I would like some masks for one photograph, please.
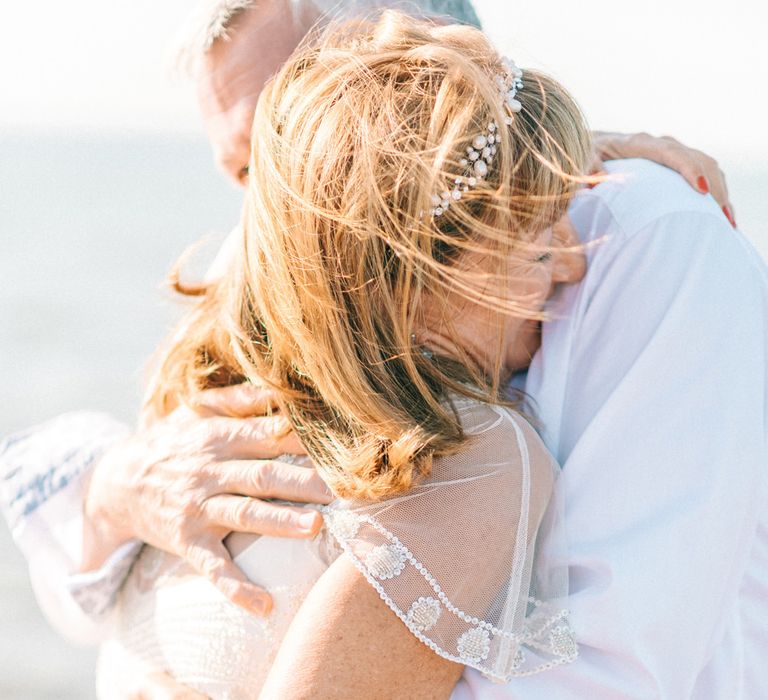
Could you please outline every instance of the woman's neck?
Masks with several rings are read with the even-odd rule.
[[[511,374],[504,364],[504,346],[502,336],[503,328],[497,323],[495,327],[486,323],[474,323],[470,324],[457,322],[431,329],[425,329],[416,335],[416,342],[432,353],[450,358],[475,368],[490,378],[500,371],[502,381],[506,380]]]

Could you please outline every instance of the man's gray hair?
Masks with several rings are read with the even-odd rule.
[[[287,0],[294,20],[298,17],[310,15],[315,20],[320,20],[324,17],[340,18],[387,8],[397,9],[420,16],[443,17],[461,23],[480,27],[480,21],[470,0]],[[228,41],[234,23],[240,15],[263,0],[203,0],[184,27],[175,52],[177,66],[190,73],[195,73],[200,61],[219,41]]]

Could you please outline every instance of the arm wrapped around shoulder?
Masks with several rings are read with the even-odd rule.
[[[323,510],[329,531],[380,596],[416,637],[444,658],[475,668],[494,680],[505,682],[515,676],[532,674],[575,659],[578,651],[563,605],[567,594],[567,564],[558,479],[559,469],[532,427],[513,410],[460,399],[455,402],[469,440],[461,453],[436,459],[431,475],[406,494],[372,504],[339,500]]]

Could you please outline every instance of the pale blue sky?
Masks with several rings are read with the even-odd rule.
[[[671,133],[728,161],[768,162],[768,129],[764,128],[768,106],[768,58],[763,48],[768,6],[759,0],[733,0],[728,3],[687,0],[644,0],[635,4],[618,0],[537,0],[526,2],[476,0],[480,15],[499,46],[522,65],[542,66],[562,80],[578,98],[595,128]],[[39,0],[35,2],[3,0],[0,6],[0,24],[5,30],[0,49],[0,125],[139,128],[193,132],[199,130],[192,85],[169,77],[165,60],[167,46],[195,0]]]

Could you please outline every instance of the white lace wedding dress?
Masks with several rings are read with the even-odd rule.
[[[500,683],[575,659],[578,650],[563,606],[567,590],[567,573],[557,481],[558,468],[530,425],[511,410],[457,398],[454,402],[470,441],[460,453],[436,460],[430,477],[406,494],[374,504],[338,501],[322,509],[326,527],[313,541],[259,537],[234,558],[249,578],[270,591],[275,605],[271,614],[262,620],[229,603],[213,586],[178,559],[146,546],[121,592],[113,637],[102,646],[97,677],[99,698],[109,698],[135,674],[158,669],[216,699],[256,698],[291,620],[314,583],[339,555],[348,556],[410,632],[443,657],[475,668]]]

